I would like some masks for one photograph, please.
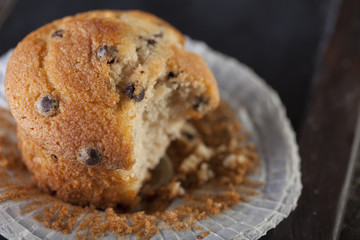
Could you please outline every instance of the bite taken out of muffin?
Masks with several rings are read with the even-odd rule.
[[[150,14],[138,11],[114,11],[104,10],[84,13],[54,21],[31,33],[18,44],[9,62],[5,78],[6,96],[12,113],[17,123],[17,130],[22,158],[31,174],[34,182],[42,189],[68,202],[82,205],[91,204],[101,208],[118,205],[134,205],[139,191],[149,170],[153,169],[159,163],[171,141],[179,137],[181,129],[188,119],[199,118],[216,107],[220,101],[216,82],[212,74],[201,57],[184,49],[183,35],[166,22]]]

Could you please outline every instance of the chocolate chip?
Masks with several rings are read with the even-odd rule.
[[[173,78],[174,78],[178,77],[179,73],[180,72],[175,73],[173,72],[169,72],[168,75],[168,79]]]
[[[64,31],[62,30],[58,30],[54,32],[51,36],[52,38],[57,37],[58,37],[62,38],[63,36]]]
[[[39,97],[36,102],[36,106],[38,113],[46,117],[55,115],[59,107],[59,103],[57,99],[52,95],[48,94],[44,94]]]
[[[97,59],[101,61],[106,60],[108,65],[114,63],[117,55],[118,51],[115,47],[111,46],[103,45],[97,49],[96,54]]]
[[[96,148],[91,147],[89,148],[82,148],[79,153],[80,160],[85,164],[90,166],[94,166],[99,164],[101,161],[102,157],[100,153]]]
[[[54,163],[58,163],[58,159],[56,155],[52,154],[51,153],[51,157]]]
[[[187,138],[187,139],[191,141],[195,139],[195,136],[192,134],[188,132],[184,131],[182,131],[181,134]]]
[[[141,74],[145,73],[143,72],[145,71],[140,71]]]
[[[154,37],[158,38],[162,38],[163,36],[163,32],[161,32],[157,34],[154,34]]]
[[[50,196],[56,196],[57,192],[57,191],[50,190],[48,193]]]
[[[157,42],[153,39],[148,39],[147,42],[147,44],[154,46],[155,46]]]
[[[124,91],[127,96],[132,99],[138,102],[143,100],[145,95],[145,90],[143,87],[137,94],[136,92],[136,88],[134,83],[127,85]]]
[[[146,40],[147,44],[150,45],[155,46],[157,42],[155,41],[157,40],[151,39],[147,39],[142,36],[137,37],[140,39],[142,39]]]
[[[107,64],[111,64],[115,62],[115,58],[111,59],[113,60],[107,61]]]
[[[197,111],[201,110],[202,107],[208,103],[209,102],[202,97],[198,97],[196,100],[194,106],[193,104],[193,109]]]

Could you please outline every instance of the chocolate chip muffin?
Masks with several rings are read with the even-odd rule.
[[[67,201],[80,204],[93,204],[99,207],[105,207],[120,204],[128,205],[133,203],[148,171],[156,166],[171,141],[179,136],[180,129],[186,120],[192,118],[199,118],[218,105],[219,97],[216,81],[201,57],[184,49],[184,37],[174,28],[164,21],[150,14],[138,11],[106,11],[88,12],[54,21],[31,33],[18,44],[9,62],[5,78],[6,95],[12,113],[18,125],[19,144],[23,159],[32,175],[34,182],[41,188],[50,192]]]

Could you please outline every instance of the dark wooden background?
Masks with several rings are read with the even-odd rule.
[[[58,1],[36,0],[18,0],[13,10],[0,30],[0,54],[5,52],[33,30],[57,18],[93,9],[139,9],[151,12],[167,20],[184,33],[196,39],[205,41],[213,48],[236,58],[250,66],[274,88],[278,91],[288,110],[289,115],[296,129],[299,128],[307,98],[310,81],[313,73],[316,60],[316,55],[323,33],[330,0],[198,0],[124,0],[120,1],[110,0],[64,0]]]
[[[309,107],[299,136],[300,153],[302,160],[302,180],[304,187],[297,209],[283,222],[262,239],[307,239],[311,240],[320,239],[360,239],[360,200],[359,196],[360,188],[360,162],[359,147],[360,127],[359,114],[360,92],[360,0],[344,0],[342,1],[334,1],[331,6],[329,18],[327,19],[328,27],[323,38],[322,48],[319,54],[319,63],[315,69],[312,81],[312,92],[308,101]]]
[[[287,109],[288,115],[298,135],[302,165],[302,179],[304,187],[297,209],[274,229],[261,239],[338,239],[360,239],[358,208],[360,207],[360,185],[356,177],[360,177],[360,165],[354,141],[360,98],[360,0],[354,0],[213,0],[130,0],[126,1],[96,0],[60,1],[30,0],[18,0],[12,9],[1,12],[11,0],[0,0],[0,24],[8,14],[0,29],[0,54],[4,53],[30,32],[48,22],[61,17],[93,9],[139,9],[151,12],[167,20],[184,33],[196,39],[205,41],[213,48],[236,58],[250,66],[278,92]],[[350,196],[346,195],[350,186]],[[355,177],[351,178],[354,171]]]

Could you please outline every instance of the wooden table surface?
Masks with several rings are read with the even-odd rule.
[[[324,51],[321,55],[321,61],[314,76],[312,92],[306,117],[299,141],[300,148],[303,189],[297,208],[289,217],[262,239],[298,239],[317,240],[338,239],[340,234],[342,239],[360,239],[360,218],[359,214],[360,200],[359,190],[360,160],[358,152],[360,135],[359,107],[360,99],[360,1],[356,0],[334,1],[332,16],[330,15],[328,31],[324,37]],[[348,197],[349,187],[352,187],[350,197]],[[332,21],[337,14],[336,21]]]
[[[305,26],[310,28],[312,23],[306,23],[306,17],[314,21],[313,25],[319,24],[314,30],[314,35],[318,31],[322,38],[314,36],[311,41],[318,41],[310,46],[302,45],[303,50],[292,49],[290,44],[285,46],[279,46],[279,51],[287,50],[289,55],[269,68],[270,62],[284,55],[278,55],[264,63],[252,59],[252,55],[244,50],[238,53],[230,51],[236,46],[236,35],[232,35],[235,39],[222,49],[223,45],[215,46],[221,36],[203,35],[203,39],[223,51],[240,59],[244,58],[250,66],[260,69],[260,74],[278,91],[285,104],[288,108],[290,117],[297,130],[302,161],[301,168],[302,174],[303,190],[298,206],[293,213],[265,236],[261,240],[276,239],[315,239],[319,240],[338,239],[360,239],[360,212],[360,159],[358,152],[360,137],[359,117],[360,89],[360,0],[332,0],[327,11],[326,26],[325,31],[319,31],[323,26],[317,22],[316,14],[304,16]],[[0,33],[0,43],[3,47],[2,52],[10,47],[7,43],[15,40],[3,36],[8,32],[6,22],[5,27]],[[255,54],[254,59],[258,59],[261,54],[268,57],[273,55],[272,48],[267,52]],[[321,8],[327,1],[323,0],[321,4],[316,5],[316,1],[312,1],[311,9],[316,7]],[[314,58],[318,59],[316,67],[312,68],[308,62]],[[280,68],[278,75],[271,73],[273,66]],[[288,19],[293,24],[290,13],[286,13],[282,21]],[[251,29],[252,22],[242,23],[241,28],[247,27]],[[267,47],[260,41],[254,44],[254,52],[256,46]],[[304,51],[307,58],[298,58],[300,51]],[[281,83],[275,79],[280,76],[287,76]],[[25,11],[17,9],[13,12],[18,16]],[[303,69],[292,67],[291,62],[296,66],[309,66]],[[10,14],[10,25],[14,27],[14,20]],[[261,1],[245,1],[249,4],[255,2],[259,5]],[[264,37],[271,38],[271,32]],[[10,1],[0,0],[0,4]],[[305,90],[308,83],[310,91]],[[293,41],[288,35],[287,41]],[[294,0],[294,6],[298,7],[303,5],[296,5]],[[298,11],[289,7],[290,11]],[[280,0],[273,3],[280,4]],[[286,60],[291,63],[285,65]],[[242,40],[242,45],[246,43]]]

